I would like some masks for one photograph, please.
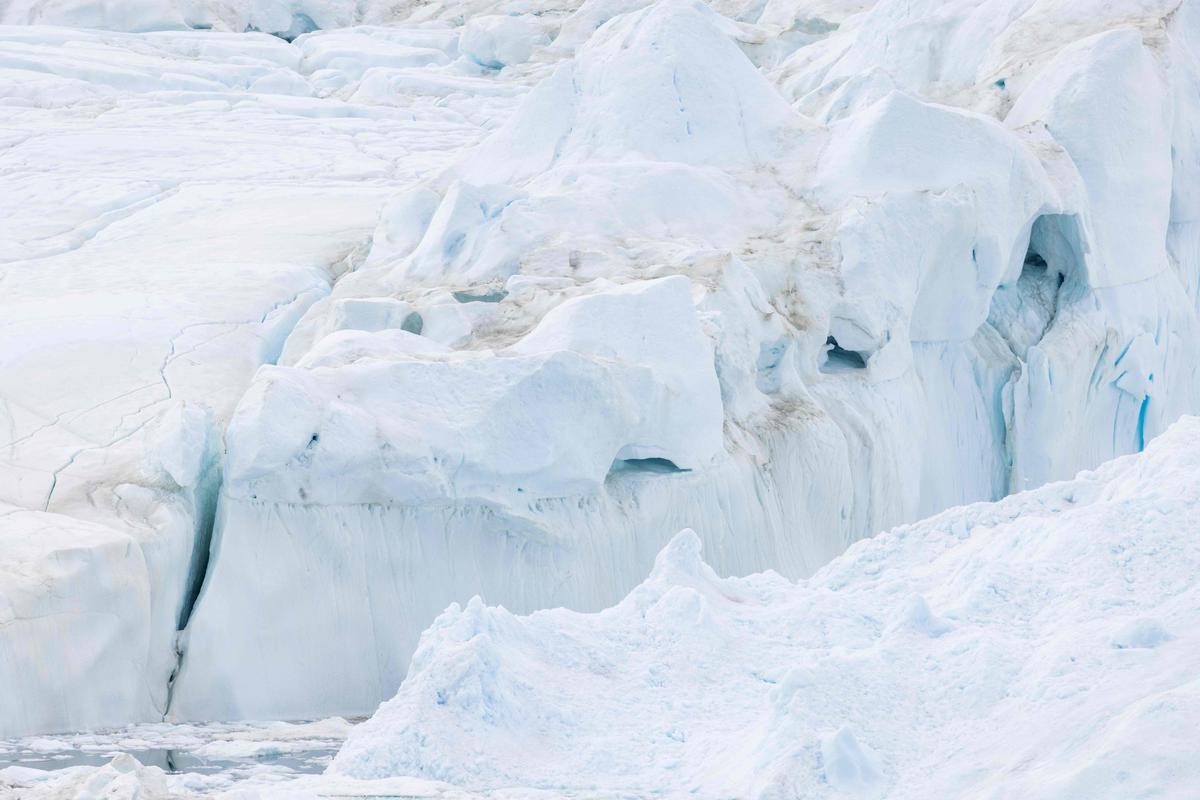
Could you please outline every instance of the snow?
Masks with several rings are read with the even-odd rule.
[[[24,693],[0,698],[0,735],[141,722],[367,714],[401,685],[420,634],[447,605],[477,596],[521,615],[557,605],[594,613],[625,597],[680,528],[694,528],[716,573],[809,576],[857,540],[958,504],[998,499],[1142,449],[1181,415],[1200,411],[1197,4],[1146,0],[934,1],[462,0],[416,3],[0,0],[0,478],[1,569],[0,674]],[[823,729],[816,747],[851,794],[889,785],[890,755],[860,724]],[[949,617],[931,598],[905,604],[912,627],[953,638]],[[1148,620],[1109,638],[1174,648]],[[57,666],[40,674],[22,660],[53,651]]]
[[[478,600],[450,607],[423,636],[409,675],[396,696],[352,732],[329,770],[337,776],[372,778],[405,775],[441,780],[480,791],[513,785],[601,795],[695,794],[708,797],[917,797],[970,795],[1038,797],[1185,797],[1200,780],[1193,744],[1184,733],[1196,726],[1200,544],[1200,419],[1186,418],[1138,455],[1121,458],[1091,472],[995,503],[965,506],[856,544],[810,579],[793,584],[772,573],[721,579],[701,559],[700,539],[690,531],[680,532],[660,554],[649,577],[616,606],[592,615],[558,609],[520,616]]]
[[[464,25],[460,35],[459,48],[463,54],[482,66],[497,69],[528,61],[535,46],[549,44],[549,38],[542,34],[534,16],[483,15],[471,18]]]
[[[60,515],[22,509],[0,504],[0,578],[4,587],[0,610],[6,646],[0,649],[0,680],[6,688],[0,711],[0,730],[9,735],[29,730],[49,730],[62,725],[80,728],[113,722],[130,713],[152,713],[153,699],[140,679],[152,655],[143,638],[151,628],[151,610],[147,591],[150,581],[145,556],[129,537],[104,527]],[[45,698],[67,695],[83,684],[94,688],[64,709],[56,710]],[[140,653],[131,646],[140,640],[144,642]]]
[[[1072,159],[1091,198],[1092,225],[1097,243],[1088,278],[1092,286],[1116,286],[1149,278],[1167,269],[1161,255],[1171,200],[1170,109],[1167,86],[1159,79],[1158,68],[1136,29],[1123,28],[1093,36],[1064,48],[1014,104],[1004,121],[1013,127],[1041,123]],[[1130,121],[1125,125],[1097,131],[1093,120],[1110,114]],[[1155,221],[1125,233],[1123,222],[1135,218]]]
[[[444,496],[505,502],[524,492],[544,496],[600,489],[614,460],[661,458],[687,470],[708,465],[722,450],[722,412],[710,341],[702,334],[686,277],[676,276],[568,300],[547,314],[532,332],[501,354],[432,351],[421,337],[401,330],[347,334],[326,338],[293,369],[262,368],[230,424],[224,489],[226,499],[333,505],[431,501]],[[451,417],[443,412],[449,402],[460,410]]]

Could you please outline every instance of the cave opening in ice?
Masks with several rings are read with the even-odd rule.
[[[1087,277],[1078,220],[1074,215],[1046,214],[1037,218],[1033,223],[1020,274],[1016,281],[998,288],[992,300],[988,321],[1006,341],[1016,356],[1024,361],[1030,347],[1039,343],[1051,328],[1061,305],[1067,298],[1087,290]]]
[[[690,471],[680,467],[668,458],[652,457],[650,458],[642,458],[616,459],[609,471],[609,477],[620,474],[638,473],[647,474],[667,474],[680,473]]]
[[[826,340],[824,359],[820,370],[825,373],[834,373],[854,370],[865,369],[869,355],[862,352],[844,348],[840,346],[836,338],[831,335]]]
[[[1087,284],[1087,279],[1084,252],[1078,217],[1071,214],[1042,214],[1032,224],[1024,265],[1026,270],[1041,268],[1049,275],[1054,276],[1059,287],[1068,282],[1081,288]]]

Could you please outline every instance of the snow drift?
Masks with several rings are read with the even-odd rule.
[[[517,785],[573,792],[755,797],[900,797],[961,796],[1081,797],[1186,796],[1200,779],[1190,734],[1199,720],[1200,615],[1200,420],[1188,417],[1138,455],[1121,458],[1091,472],[995,503],[965,506],[856,544],[810,579],[793,584],[773,573],[723,579],[702,561],[700,539],[684,530],[659,555],[650,576],[615,607],[590,615],[559,609],[519,616],[476,599],[449,607],[423,636],[401,691],[352,733],[330,769],[332,775],[363,778],[414,775],[481,790]]]

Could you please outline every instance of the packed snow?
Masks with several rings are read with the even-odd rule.
[[[691,528],[715,574],[810,576],[858,540],[959,504],[996,500],[1142,449],[1183,414],[1200,412],[1200,4],[1193,0],[527,0],[250,0],[0,0],[0,651],[0,737],[176,720],[299,719],[370,713],[403,683],[411,695],[446,656],[435,643],[446,606],[479,597],[521,615],[556,606],[596,613],[627,596],[655,564],[694,563]],[[831,785],[868,795],[916,773],[885,733],[850,719],[804,745]],[[656,785],[648,755],[677,744],[680,781],[702,788],[766,789],[689,770],[723,739],[676,724],[688,742],[653,742],[629,764],[628,785]],[[1131,622],[1121,639],[1180,649],[1175,622]],[[759,606],[798,589],[759,577],[737,584]],[[560,612],[508,624],[512,631],[571,620],[619,620],[616,610],[591,618]],[[502,767],[482,750],[474,786]],[[699,650],[739,616],[723,621],[687,646]],[[576,747],[553,776],[599,752]],[[139,767],[122,761],[109,778],[132,783]],[[922,588],[934,628],[949,614]],[[464,618],[508,619],[475,603]],[[440,620],[409,671],[420,633]],[[442,769],[413,755],[405,770]]]

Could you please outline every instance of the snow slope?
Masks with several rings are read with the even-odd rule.
[[[1007,2],[563,0],[396,3],[0,0],[0,325],[0,501],[17,510],[0,524],[18,542],[34,528],[81,552],[79,588],[39,598],[35,587],[59,585],[43,549],[20,546],[1,584],[0,650],[50,651],[65,637],[95,645],[46,682],[8,661],[0,677],[33,698],[52,691],[68,703],[24,707],[0,694],[0,735],[153,719],[274,718],[367,713],[399,686],[420,633],[447,604],[478,595],[522,613],[556,605],[596,611],[624,597],[678,529],[694,527],[716,572],[809,575],[857,539],[960,503],[996,499],[1140,449],[1183,413],[1199,411],[1197,294],[1200,259],[1198,3],[1151,0]],[[109,614],[142,597],[122,626],[40,612],[75,600]],[[115,692],[88,681],[94,665],[123,647],[134,656],[112,667]]]
[[[452,605],[423,636],[408,677],[396,696],[353,732],[331,766],[332,775],[365,778],[409,775],[446,781],[477,791],[518,785],[574,792],[745,797],[1190,797],[1200,782],[1194,727],[1200,722],[1200,537],[1200,420],[1189,416],[1139,454],[1119,459],[1078,477],[990,504],[965,506],[856,544],[810,579],[793,584],[773,573],[722,579],[702,561],[699,538],[683,531],[661,552],[649,577],[615,607],[590,615],[559,609],[520,616],[473,598],[465,607]]]

